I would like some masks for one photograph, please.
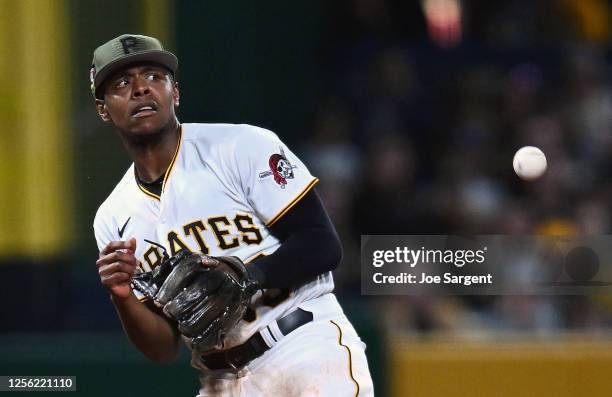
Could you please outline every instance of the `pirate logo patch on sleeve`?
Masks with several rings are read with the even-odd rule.
[[[298,167],[291,164],[285,155],[281,146],[280,148],[280,154],[276,153],[271,155],[268,161],[270,169],[266,171],[259,173],[259,179],[264,179],[270,176],[273,176],[275,182],[279,185],[281,189],[285,189],[288,179],[294,179],[294,174],[293,169]]]

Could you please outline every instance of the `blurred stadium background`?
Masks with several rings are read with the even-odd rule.
[[[90,396],[194,395],[197,387],[196,372],[190,369],[186,352],[175,366],[158,366],[147,362],[127,341],[94,269],[97,252],[91,226],[95,210],[130,163],[113,130],[96,117],[88,80],[93,48],[123,32],[157,35],[180,58],[181,118],[182,122],[244,122],[272,129],[294,148],[321,180],[320,189],[345,245],[345,260],[336,274],[337,294],[367,345],[378,396],[608,396],[612,394],[612,297],[599,296],[369,297],[360,295],[359,244],[360,234],[609,234],[611,229],[612,169],[611,2],[603,0],[466,0],[206,1],[164,0],[0,0],[0,180],[4,186],[0,199],[0,375],[77,375],[78,394]],[[512,174],[511,159],[515,149],[527,144],[538,146],[548,155],[549,171],[536,183],[522,183]]]

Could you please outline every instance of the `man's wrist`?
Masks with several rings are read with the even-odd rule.
[[[132,291],[126,296],[121,296],[113,293],[109,291],[109,294],[111,302],[116,305],[123,305],[131,299],[136,297],[135,296]]]
[[[246,265],[246,270],[248,274],[249,278],[256,281],[261,289],[262,286],[263,287],[265,280],[266,279],[265,274],[261,268],[255,263],[251,263],[251,264]]]

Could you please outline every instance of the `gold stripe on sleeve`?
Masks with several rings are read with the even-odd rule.
[[[264,252],[260,252],[248,258],[243,262],[246,264],[248,264],[259,258],[263,256],[267,256],[268,255]]]
[[[351,353],[350,348],[342,343],[342,331],[339,325],[335,322],[331,320],[330,321],[331,323],[336,326],[337,330],[338,328],[339,336],[338,343],[346,349],[348,353],[349,363],[349,373],[350,377],[355,384],[357,389],[356,390],[355,397],[359,395],[360,388],[359,384],[354,377],[353,373],[352,364],[352,357]]]
[[[273,225],[304,197],[319,181],[319,178],[314,178],[303,190],[298,196],[297,196],[269,221],[266,225],[266,227],[270,227]]]

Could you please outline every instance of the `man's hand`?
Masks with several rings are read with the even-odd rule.
[[[132,238],[127,241],[113,241],[103,248],[96,263],[101,282],[108,290],[113,298],[124,300],[128,298],[131,294],[131,280],[139,263],[134,254],[136,249],[136,239]]]

